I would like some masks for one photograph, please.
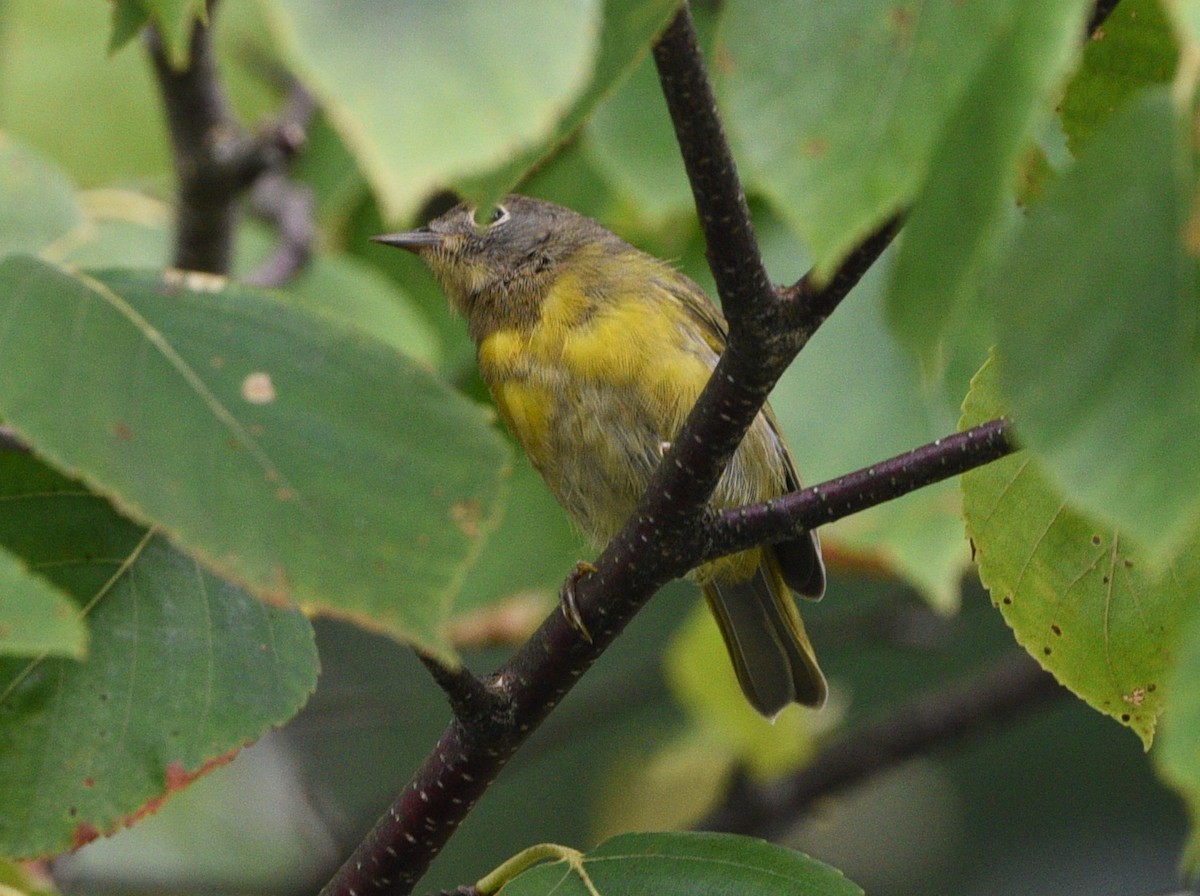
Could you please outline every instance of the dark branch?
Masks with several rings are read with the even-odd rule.
[[[1001,418],[944,438],[822,484],[785,495],[768,502],[719,513],[703,531],[709,542],[698,561],[703,562],[754,546],[786,540],[802,529],[813,529],[986,464],[1016,450],[1009,422]]]
[[[848,255],[827,283],[818,284],[812,270],[795,284],[779,291],[785,304],[781,313],[783,326],[793,335],[794,350],[798,352],[884,252],[903,226],[904,215],[897,215],[885,222]]]
[[[279,236],[279,243],[274,253],[244,279],[248,284],[269,287],[283,286],[307,265],[316,241],[315,205],[312,189],[286,177],[286,168],[305,145],[309,128],[317,109],[315,98],[300,82],[281,74],[280,79],[287,83],[289,99],[279,119],[264,131],[260,138],[264,154],[277,154],[270,166],[255,182],[252,197],[252,207],[255,214],[273,224]]]
[[[688,4],[684,3],[653,49],[662,90],[670,112],[706,242],[707,257],[731,330],[738,331],[743,316],[751,310],[759,312],[775,295],[760,254],[746,199],[724,131]]]
[[[174,265],[182,269],[227,274],[230,269],[242,195],[267,171],[281,171],[304,143],[304,132],[314,104],[305,93],[303,104],[295,101],[278,124],[249,137],[236,118],[220,83],[212,45],[212,27],[218,3],[209,0],[208,25],[197,21],[193,27],[188,64],[183,70],[172,67],[157,28],[151,25],[146,32],[147,45],[164,104],[179,186]]]
[[[251,285],[267,287],[280,287],[287,283],[306,266],[311,256],[316,237],[313,193],[309,187],[291,182],[282,172],[270,172],[259,178],[253,189],[253,211],[273,224],[279,236],[279,243],[275,251],[253,271],[245,276],[244,282]]]
[[[876,723],[847,733],[822,749],[813,762],[787,780],[766,787],[755,785],[744,779],[736,780],[721,806],[696,825],[698,829],[750,834],[768,839],[783,836],[816,801],[861,782],[912,757],[985,733],[1019,714],[1044,707],[1067,692],[1024,651],[1015,651],[993,668],[968,680],[933,692]]]
[[[408,893],[453,831],[520,745],[611,643],[659,586],[697,564],[700,538],[665,543],[657,539],[653,523],[639,516],[605,551],[597,562],[597,572],[576,582],[576,593],[593,641],[583,640],[561,614],[554,611],[489,684],[434,664],[431,670],[458,706],[486,707],[468,718],[456,709],[456,717],[399,798],[323,891],[324,894]],[[779,526],[810,525],[814,519],[831,520],[988,462],[1009,450],[1006,425],[1000,420],[947,438],[883,464],[783,498],[773,504],[719,515],[715,528],[724,550],[763,532],[786,538]],[[775,505],[786,504],[788,511],[780,516]]]
[[[495,714],[478,726],[453,721],[393,805],[323,890],[323,896],[367,896],[409,893],[450,836],[511,757],[660,586],[694,566],[718,541],[696,536],[716,481],[776,382],[803,343],[864,274],[895,234],[900,222],[889,221],[846,260],[823,286],[809,278],[780,294],[767,278],[731,153],[723,133],[686,3],[655,46],[654,54],[704,229],[710,262],[730,324],[730,342],[686,424],[662,461],[635,514],[595,562],[596,572],[575,582],[575,600],[591,640],[584,639],[556,610],[489,682],[507,700],[508,717]],[[808,512],[827,520],[950,474],[948,457],[973,458],[956,469],[982,464],[1009,449],[1005,432],[999,441],[966,436],[930,446],[922,459],[912,456],[893,462],[902,466],[884,485],[867,470],[845,483],[820,486],[791,498],[804,507],[788,508],[787,526],[809,521]],[[729,531],[729,545],[753,526],[781,526],[773,508],[763,508],[762,524],[752,512],[733,520],[722,518],[715,532]],[[823,500],[827,486],[839,501]]]
[[[210,28],[197,22],[194,26],[187,66],[179,71],[172,66],[156,26],[147,29],[147,43],[165,107],[179,185],[179,201],[174,264],[183,269],[226,274],[230,268],[237,217],[236,198],[257,172],[248,169],[244,142],[218,78],[212,46]],[[215,4],[210,4],[210,23],[216,11]]]
[[[480,679],[465,667],[452,668],[419,651],[418,656],[438,685],[446,694],[456,718],[472,729],[482,725],[506,724],[512,710],[505,694]]]

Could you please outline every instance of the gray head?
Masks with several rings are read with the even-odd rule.
[[[585,246],[604,247],[613,252],[629,246],[591,219],[551,202],[513,194],[476,222],[474,207],[462,203],[420,229],[377,237],[375,241],[413,251],[431,268],[453,306],[467,318],[473,336],[478,339],[500,327],[534,323],[539,304],[562,269],[562,263]]]

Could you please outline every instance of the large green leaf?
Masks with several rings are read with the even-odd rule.
[[[389,347],[283,304],[277,297],[207,279],[114,272],[90,278],[18,255],[0,265],[0,414],[56,465],[80,475],[138,519],[154,522],[213,569],[265,597],[349,617],[451,659],[443,628],[462,577],[496,517],[506,450],[484,413]]]
[[[602,104],[587,125],[586,138],[582,145],[592,163],[609,178],[638,213],[654,221],[662,221],[680,213],[692,213],[693,199],[652,57],[646,58],[636,68],[626,83],[611,97]]]
[[[170,182],[170,154],[161,102],[141,44],[110,56],[104,52],[114,12],[128,13],[131,0],[123,0],[120,7],[94,0],[5,0],[0,7],[0,116],[4,128],[49,155],[85,187],[122,183],[153,184],[165,192]],[[214,43],[222,88],[249,128],[278,104],[278,91],[264,73],[272,67],[272,56],[254,2],[220,4]],[[166,16],[179,52],[186,52],[192,21],[204,5],[200,0],[137,0],[137,4]],[[129,22],[124,34],[129,35],[145,20]]]
[[[90,624],[91,638],[87,660],[0,658],[0,852],[20,856],[51,855],[115,830],[154,809],[161,799],[298,711],[316,683],[317,661],[311,628],[299,611],[267,606],[240,589],[209,574],[155,533],[118,516],[107,501],[25,454],[0,453],[0,497],[7,511],[0,518],[0,544],[68,594]]]
[[[1024,453],[993,463],[963,476],[964,510],[981,577],[1019,643],[1064,684],[1098,710],[1129,726],[1149,747],[1165,700],[1174,699],[1166,684],[1176,656],[1174,648],[1182,623],[1200,604],[1200,544],[1195,541],[1161,572],[1121,531],[1077,511],[1047,477],[1035,456]],[[1006,412],[997,390],[996,364],[989,362],[976,378],[964,409],[963,428],[992,419]]]
[[[271,0],[275,31],[356,156],[390,220],[406,217],[431,190],[459,177],[492,167],[552,137],[560,120],[588,83],[603,22],[600,0],[575,0],[550,4],[529,0],[481,4],[458,0],[421,4],[389,4],[366,0],[331,4],[318,0]]]
[[[928,174],[934,149],[970,87],[996,47],[1008,42],[1018,11],[1032,4],[1019,0],[967,3],[872,0],[856,3],[818,3],[795,0],[748,0],[729,5],[721,30],[717,60],[728,127],[751,185],[765,194],[810,247],[819,270],[830,271],[845,252],[890,215],[910,203]]]
[[[708,896],[743,896],[749,892],[761,896],[796,896],[860,896],[864,892],[835,869],[792,850],[749,837],[701,833],[638,833],[615,836],[579,857],[582,864],[574,868],[565,859],[537,866],[515,878],[501,889],[502,896],[539,896],[552,893],[561,896],[593,896],[597,892],[612,896],[704,894]],[[585,874],[593,888],[583,878]]]
[[[416,360],[432,365],[439,359],[440,345],[433,328],[398,284],[350,255],[316,252],[300,272],[281,288],[288,302],[298,308],[342,322],[386,342]],[[78,197],[84,222],[63,239],[45,248],[41,254],[47,259],[79,267],[158,267],[168,260],[172,243],[170,206],[164,202],[129,190],[105,189],[82,192]],[[275,247],[273,234],[264,226],[249,222],[240,230],[234,275],[250,273]]]
[[[1191,126],[1179,122],[1166,88],[1152,90],[1113,117],[1089,142],[1085,155],[1051,187],[1018,235],[989,294],[996,308],[1004,391],[1011,399],[1020,435],[1070,500],[1140,541],[1152,558],[1163,559],[1178,552],[1200,522],[1200,354],[1200,293],[1196,289],[1195,236],[1186,230],[1193,192],[1192,162],[1186,143]]]
[[[542,598],[547,613],[557,605],[559,588],[578,560],[594,557],[600,548],[589,544],[571,523],[526,457],[522,456],[514,462],[511,476],[508,481],[504,517],[463,581],[460,607],[465,610],[491,605],[499,600],[517,597]]]
[[[927,371],[938,376],[948,350],[943,339],[959,316],[976,326],[985,309],[964,307],[974,296],[999,257],[1005,225],[1011,221],[1018,166],[1037,123],[1051,110],[1054,92],[1074,56],[1088,3],[1078,0],[1045,0],[1020,7],[1010,30],[996,42],[950,118],[932,156],[929,175],[906,226],[894,268],[888,315],[900,339],[921,357]],[[971,369],[977,368],[986,354],[973,358]],[[955,392],[961,396],[965,380]]]

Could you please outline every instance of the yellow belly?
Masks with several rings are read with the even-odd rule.
[[[570,516],[599,543],[610,539],[633,511],[667,444],[672,441],[709,377],[718,355],[701,337],[660,307],[641,300],[608,303],[587,313],[570,284],[561,284],[544,303],[540,323],[527,332],[511,329],[495,332],[479,343],[479,366],[505,422]],[[733,506],[767,498],[783,490],[782,447],[761,414],[713,497],[716,506]],[[778,476],[750,475],[749,469],[763,470],[777,468]]]

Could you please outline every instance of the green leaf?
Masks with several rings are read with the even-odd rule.
[[[402,353],[430,367],[436,366],[440,358],[440,341],[432,326],[399,284],[364,262],[346,253],[330,254],[317,252],[313,255],[305,266],[279,290],[289,304],[299,310],[339,322],[386,343]],[[239,234],[239,252],[234,264],[234,275],[239,278],[252,271],[276,249],[276,236],[270,229],[250,222]]]
[[[0,257],[10,254],[38,252],[79,225],[83,219],[71,182],[61,170],[5,132],[0,131]]]
[[[860,896],[864,892],[835,869],[795,851],[749,837],[706,833],[637,833],[615,836],[582,856],[582,870],[595,888],[590,891],[579,873],[564,860],[540,865],[517,876],[500,891],[505,896],[536,896],[553,893],[557,896],[594,896],[595,891],[610,896],[634,896],[638,894],[728,896],[743,896],[749,892],[759,896]]]
[[[8,510],[0,519],[0,543],[67,594],[86,613],[92,635],[87,660],[0,658],[0,853],[21,856],[51,855],[115,830],[154,809],[159,801],[299,710],[316,683],[317,659],[311,628],[300,611],[266,606],[235,586],[215,578],[156,534],[118,516],[106,500],[26,454],[0,453],[0,497]]]
[[[4,888],[14,896],[54,896],[57,892],[46,876],[35,874],[33,869],[27,868],[18,863],[0,857],[0,888]]]
[[[460,608],[466,610],[490,605],[506,598],[536,596],[543,598],[547,614],[557,604],[559,588],[578,560],[594,557],[597,548],[589,544],[572,525],[526,457],[522,455],[515,462],[507,483],[504,515],[497,528],[468,572],[463,583]]]
[[[463,575],[497,516],[506,450],[484,413],[387,346],[290,307],[269,294],[226,285],[218,278],[111,272],[92,277],[70,274],[33,259],[14,257],[0,265],[0,356],[0,414],[55,465],[78,473],[136,518],[161,525],[175,542],[195,552],[207,566],[265,597],[347,617],[453,660],[442,630]]]
[[[989,56],[964,94],[932,156],[929,177],[906,224],[893,272],[888,308],[890,322],[903,343],[919,355],[927,372],[938,377],[946,348],[943,342],[956,317],[975,323],[986,309],[966,307],[995,265],[1001,249],[1000,240],[1012,218],[1013,196],[1019,164],[1036,126],[1052,106],[1052,94],[1073,59],[1083,24],[1083,11],[1091,5],[1077,0],[1049,0],[1020,7],[1011,28],[992,45]],[[976,368],[986,355],[972,359]]]
[[[750,185],[764,195],[811,248],[818,271],[830,272],[844,254],[885,219],[910,203],[929,174],[934,148],[996,46],[1008,40],[1018,10],[1030,5],[1022,0],[997,0],[987,3],[923,3],[916,0],[867,0],[857,3],[805,3],[794,0],[751,0],[729,5],[722,27],[716,61],[727,125]]]
[[[613,183],[641,214],[653,221],[663,221],[674,215],[690,212],[693,208],[692,196],[653,60],[647,58],[642,60],[626,83],[600,107],[588,123],[583,147],[591,162]]]
[[[1176,554],[1200,522],[1200,349],[1200,303],[1187,214],[1192,192],[1191,161],[1166,88],[1150,91],[1114,117],[1093,138],[1085,155],[1053,184],[1021,230],[990,291],[989,300],[996,307],[1003,390],[1011,399],[1020,437],[1071,501],[1139,541],[1155,563]]]
[[[383,4],[369,0],[331,4],[318,0],[274,0],[272,22],[276,34],[356,156],[390,220],[407,217],[430,191],[454,179],[497,165],[553,137],[562,118],[588,83],[602,22],[599,0],[578,0],[549,4],[528,0],[481,5],[460,0],[423,4]]]
[[[367,264],[347,255],[326,256],[319,255],[283,290],[293,307],[316,315],[322,315],[351,326],[384,342],[411,358],[433,368],[440,356],[439,340],[433,328],[396,284]]]
[[[1165,11],[1171,14],[1180,42],[1188,45],[1189,52],[1195,49],[1200,42],[1200,8],[1195,0],[1162,0]]]
[[[1100,29],[1085,46],[1081,66],[1069,83],[1061,104],[1061,118],[1071,152],[1078,156],[1097,128],[1105,122],[1137,91],[1148,86],[1167,83],[1175,72],[1178,50],[1159,0],[1121,0]]]
[[[311,189],[316,208],[317,222],[325,232],[337,232],[342,239],[347,238],[346,227],[347,219],[369,193],[369,187],[353,153],[324,113],[319,110],[306,130],[304,149],[291,163],[290,174]]]
[[[0,655],[52,655],[81,657],[86,651],[87,631],[78,616],[77,609],[64,594],[51,586],[41,577],[33,574],[17,558],[0,549]]]
[[[568,111],[562,116],[548,137],[485,175],[472,177],[457,184],[459,191],[473,200],[481,208],[499,201],[531,169],[572,134],[629,73],[648,50],[651,42],[668,22],[678,4],[678,0],[605,0],[602,27],[596,52],[595,66],[590,79]],[[665,105],[661,102],[647,107],[650,114],[666,115]],[[639,137],[636,145],[643,147],[645,138]],[[660,122],[669,126],[669,118],[659,118]]]
[[[440,359],[440,340],[429,322],[397,283],[350,255],[316,252],[299,274],[280,290],[294,307],[342,322],[390,345],[412,358],[432,366]],[[42,254],[48,259],[79,267],[157,268],[169,259],[172,242],[170,205],[137,192],[110,189],[87,191],[79,196],[85,223]],[[269,229],[248,221],[239,233],[235,275],[248,273],[275,248],[275,237]]]
[[[1200,543],[1194,542],[1161,572],[1117,529],[1096,521],[1075,508],[1050,481],[1036,457],[1025,451],[963,476],[964,510],[981,578],[1019,643],[1064,684],[1094,708],[1130,727],[1148,748],[1168,694],[1168,676],[1174,665],[1174,646],[1183,620],[1196,608],[1200,585]],[[990,361],[976,377],[964,408],[963,429],[1002,415],[1007,411],[999,397],[996,365]]]

